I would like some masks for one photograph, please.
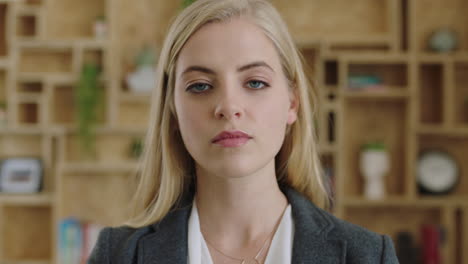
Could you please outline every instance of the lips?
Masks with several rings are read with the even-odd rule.
[[[224,147],[238,147],[243,145],[248,142],[247,141],[251,139],[252,137],[245,133],[241,131],[223,131],[214,138],[213,137],[212,143],[214,143],[220,145]]]

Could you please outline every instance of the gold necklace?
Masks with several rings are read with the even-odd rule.
[[[231,259],[241,262],[241,264],[261,264],[258,258],[264,249],[267,244],[268,241],[272,238],[280,223],[284,213],[287,206],[286,207],[280,217],[277,221],[274,228],[270,234],[264,242],[262,246],[255,256],[252,260],[241,259],[230,256],[224,253],[218,249],[209,241],[205,238],[204,238],[207,243],[215,250],[224,256]]]

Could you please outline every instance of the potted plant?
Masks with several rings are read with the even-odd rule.
[[[102,92],[98,84],[98,80],[100,69],[98,64],[88,62],[83,65],[75,95],[77,111],[78,134],[80,141],[83,153],[86,157],[91,159],[95,158],[95,126],[97,122],[97,117],[102,99]]]

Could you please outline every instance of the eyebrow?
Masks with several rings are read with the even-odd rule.
[[[270,71],[275,72],[272,67],[267,64],[266,62],[262,61],[256,61],[242,66],[237,69],[238,72],[240,72],[248,70],[252,68],[260,67],[264,67],[270,70]],[[192,72],[196,71],[208,74],[215,75],[215,71],[206,67],[197,65],[195,65],[187,68],[183,71],[181,75],[184,75],[190,72]]]

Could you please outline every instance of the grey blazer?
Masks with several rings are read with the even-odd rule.
[[[291,205],[295,228],[293,245],[292,264],[374,264],[378,263],[393,264],[398,263],[392,241],[388,236],[377,234],[360,227],[339,219],[317,207],[305,197],[293,189],[287,186],[280,186]],[[188,253],[188,220],[190,215],[193,198],[193,194],[183,199],[181,206],[171,212],[160,221],[151,225],[135,229],[129,227],[105,228],[101,231],[96,245],[87,264],[172,264],[187,263]]]

